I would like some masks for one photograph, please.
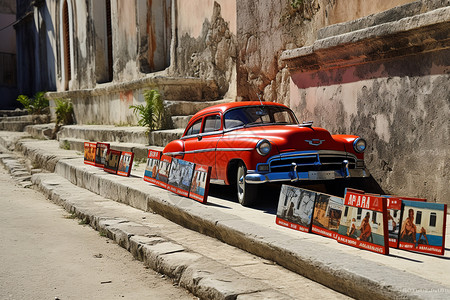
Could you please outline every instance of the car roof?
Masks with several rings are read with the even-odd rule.
[[[286,107],[287,108],[288,107],[284,105],[279,103],[271,102],[248,101],[247,101],[244,101],[240,102],[232,102],[219,104],[212,106],[206,108],[201,110],[194,115],[194,117],[199,116],[197,115],[202,115],[215,112],[221,112],[223,113],[230,109],[239,107],[252,106],[256,106],[254,105],[260,106],[262,103],[262,105],[271,106]]]

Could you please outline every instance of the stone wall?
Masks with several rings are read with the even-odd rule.
[[[290,105],[301,120],[314,120],[316,125],[327,128],[333,133],[352,133],[365,137],[369,143],[366,155],[366,162],[373,176],[386,193],[425,198],[432,202],[450,203],[450,188],[448,184],[450,177],[450,145],[448,137],[450,133],[450,54],[449,45],[450,1],[420,1],[379,14],[358,20],[325,28],[319,33],[320,39],[316,40],[312,45],[284,52],[282,57],[291,71]]]
[[[170,69],[172,74],[179,76],[185,76],[196,77],[204,79],[212,79],[216,81],[218,86],[220,95],[225,98],[236,98],[236,92],[235,82],[236,74],[237,45],[234,19],[236,15],[236,7],[234,1],[212,1],[204,0],[198,1],[193,6],[191,2],[183,1],[178,1],[177,12],[177,30],[178,32],[174,57]]]
[[[412,0],[372,1],[350,0],[345,1],[327,0],[297,1],[276,1],[257,0],[253,1],[237,1],[237,31],[239,55],[238,62],[237,82],[238,98],[244,100],[257,99],[257,94],[261,94],[264,100],[289,104],[289,73],[280,57],[283,51],[287,49],[293,49],[311,44],[316,40],[318,31],[325,26],[353,20],[386,10],[405,3],[412,2]]]

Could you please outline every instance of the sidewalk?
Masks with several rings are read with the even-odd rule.
[[[185,227],[215,238],[259,256],[272,261],[292,271],[352,297],[377,299],[398,298],[450,299],[450,250],[447,247],[445,256],[441,257],[391,249],[388,257],[340,244],[333,240],[312,234],[307,234],[285,228],[275,224],[275,211],[271,210],[245,208],[233,201],[209,196],[207,205],[176,195],[143,181],[144,163],[133,169],[131,177],[127,178],[109,174],[98,168],[83,164],[82,153],[60,149],[57,141],[30,140],[26,139],[15,142],[22,134],[2,131],[0,135],[0,142],[3,146],[16,144],[16,148],[32,161],[33,166],[48,166],[48,170],[56,174],[35,174],[32,178],[32,182],[51,195],[58,178],[62,177],[81,188],[86,189],[102,197],[121,202],[143,211],[151,211]],[[83,206],[73,208],[81,213],[96,202],[84,201]],[[133,240],[132,235],[128,235],[122,240],[125,245]],[[447,242],[450,237],[450,226],[447,222],[446,236]],[[89,220],[95,220],[95,209],[91,209]],[[279,199],[273,199],[275,204]]]

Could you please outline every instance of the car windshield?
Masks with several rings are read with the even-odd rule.
[[[224,118],[224,127],[227,129],[243,126],[259,125],[272,124],[281,124],[285,125],[294,124],[298,124],[294,114],[290,109],[284,107],[274,106],[248,106],[245,107],[233,109],[225,113]]]

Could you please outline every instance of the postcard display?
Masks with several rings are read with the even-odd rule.
[[[344,211],[341,217],[337,238],[338,242],[363,249],[383,254],[389,254],[388,231],[387,206],[387,198],[375,195],[354,193],[355,192],[346,192],[344,202]]]
[[[437,203],[427,203],[426,199],[368,194],[363,191],[354,189],[346,189],[344,198],[338,197],[287,185],[283,185],[281,189],[277,212],[276,221],[278,225],[305,232],[310,232],[334,239],[341,243],[382,254],[389,254],[389,247],[432,254],[443,255],[445,247],[446,205]]]
[[[438,203],[430,203],[419,201],[402,200],[401,226],[399,236],[399,243],[398,248],[408,250],[433,254],[444,255],[446,219],[447,205]]]
[[[159,151],[152,150],[150,149],[148,153],[147,165],[144,174],[144,180],[151,183],[159,186],[175,193],[195,200],[206,204],[207,199],[211,172],[211,167],[197,164],[168,156],[164,155]]]
[[[105,171],[110,173],[128,177],[130,176],[134,155],[134,153],[130,152],[124,152],[116,150],[110,149],[110,144],[97,142],[99,143],[84,142],[84,163],[87,164],[103,168]]]

